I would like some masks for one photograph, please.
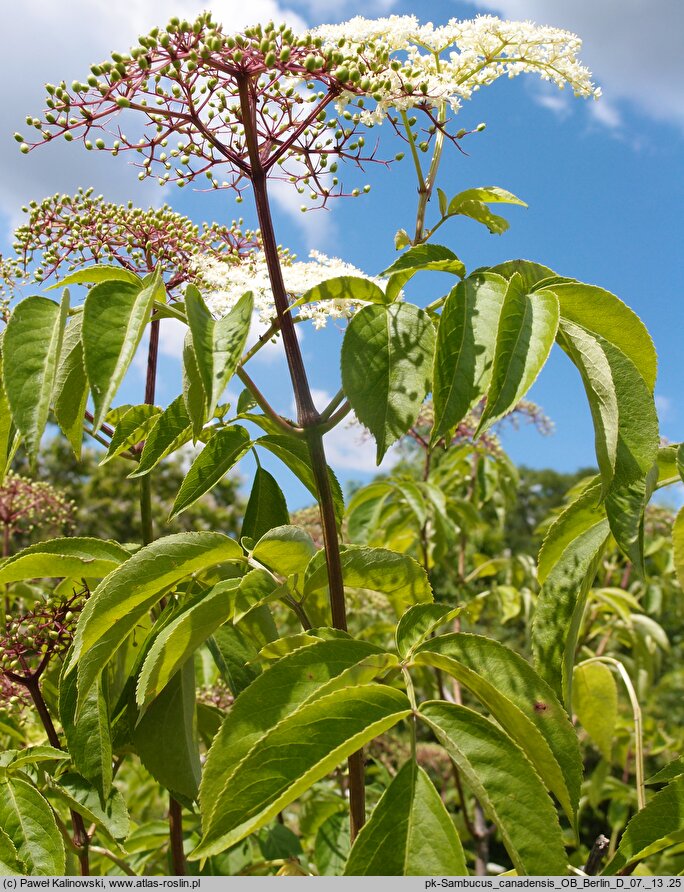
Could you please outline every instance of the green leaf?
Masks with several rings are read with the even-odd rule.
[[[20,750],[5,750],[0,756],[0,767],[5,767],[9,768],[13,771],[28,765],[34,765],[49,761],[70,761],[70,754],[63,750],[47,745],[36,745],[34,746],[28,746]]]
[[[646,327],[636,314],[616,296],[602,288],[577,282],[566,282],[548,286],[558,299],[562,318],[566,321],[578,325],[617,347],[636,367],[652,392],[655,383],[657,368],[657,357],[654,345]]]
[[[549,292],[541,292],[530,295],[525,290],[520,276],[515,274],[510,281],[500,313],[491,376],[486,405],[478,426],[477,433],[482,433],[497,420],[512,410],[533,384],[546,361],[555,340],[559,319],[558,300]]]
[[[100,792],[91,784],[78,774],[70,773],[59,777],[59,781],[52,781],[50,790],[66,802],[70,808],[82,815],[88,823],[95,823],[103,827],[114,839],[124,839],[129,833],[129,816],[123,795],[115,788],[111,789],[102,802]]]
[[[35,543],[0,563],[0,584],[37,578],[58,577],[83,577],[96,578],[105,576],[129,559],[130,554],[116,542],[85,537],[69,537]]]
[[[26,298],[15,307],[5,330],[3,340],[3,383],[13,420],[23,439],[30,456],[35,458],[47,422],[62,344],[63,334],[69,302],[69,293],[65,290],[61,305],[47,298],[35,296]]]
[[[217,797],[230,787],[231,778],[240,763],[260,740],[267,738],[275,727],[305,704],[333,691],[353,683],[354,679],[371,680],[377,675],[380,667],[385,666],[387,657],[375,646],[356,639],[335,639],[320,642],[293,652],[275,663],[256,679],[238,696],[213,743],[206,760],[200,792],[200,802],[204,821],[211,819],[215,810]]]
[[[574,667],[573,708],[578,719],[605,759],[610,763],[614,736],[618,716],[618,695],[616,681],[609,667],[600,663],[584,663]]]
[[[85,698],[77,722],[76,718],[77,700],[77,679],[75,673],[67,674],[63,670],[59,684],[59,713],[67,744],[74,766],[83,777],[94,785],[103,801],[108,797],[112,784],[112,746],[108,707],[100,680],[96,681]]]
[[[19,777],[12,777],[0,784],[0,826],[13,843],[19,858],[27,867],[29,874],[40,876],[59,876],[65,872],[65,857],[64,844],[52,811],[47,802],[35,787]]]
[[[2,353],[0,349],[0,486],[3,482],[19,444],[20,437],[13,420],[3,381],[2,362]],[[2,340],[0,338],[0,347]]]
[[[350,848],[350,835],[349,820],[347,816],[338,812],[327,817],[320,825],[316,833],[314,847],[314,859],[319,876],[340,876],[343,872]],[[334,807],[336,803],[325,804]]]
[[[0,828],[0,876],[18,876],[26,874],[26,865],[19,859],[17,851],[12,841],[5,831]]]
[[[56,420],[73,449],[76,458],[80,459],[82,445],[84,416],[89,390],[88,381],[85,370],[83,348],[81,339],[82,317],[79,315],[70,322],[66,329],[63,340],[60,363],[57,370],[54,388],[54,411]]]
[[[208,418],[208,403],[192,340],[192,332],[188,331],[184,340],[183,353],[183,395],[186,411],[192,423],[193,435],[193,441],[197,442],[203,427]]]
[[[395,639],[399,655],[403,658],[407,657],[433,633],[435,629],[457,617],[461,611],[461,607],[453,608],[444,603],[433,603],[431,604],[420,604],[410,607],[402,616],[397,625],[395,633]]]
[[[676,573],[680,586],[684,587],[684,508],[679,510],[673,525],[672,537],[673,541],[673,553]]]
[[[651,494],[652,470],[657,461],[659,437],[657,416],[653,396],[641,374],[629,357],[612,343],[572,323],[561,322],[560,342],[582,373],[595,425],[597,454],[606,498],[606,507],[612,531],[619,545],[635,564],[638,573],[643,573],[643,510]]]
[[[245,428],[236,425],[219,430],[212,434],[207,444],[192,464],[177,495],[168,521],[176,517],[212,489],[235,464],[239,461],[251,445],[250,435]]]
[[[412,760],[402,767],[382,796],[369,820],[361,830],[353,846],[344,872],[345,876],[468,876],[462,845],[453,822],[432,782],[425,771]]]
[[[319,301],[334,300],[347,300],[385,305],[390,302],[380,287],[374,282],[366,278],[354,276],[341,276],[326,280],[310,289],[297,301],[298,305]]]
[[[317,486],[311,465],[311,461],[308,447],[304,442],[285,435],[269,435],[257,439],[256,444],[265,448],[281,460],[315,498],[318,498]],[[344,513],[344,501],[341,488],[332,470],[327,468],[332,490],[337,522],[341,524]]]
[[[379,684],[357,684],[341,689],[306,704],[288,716],[264,738],[255,744],[242,760],[230,778],[230,787],[215,791],[216,804],[212,813],[203,820],[203,837],[190,858],[204,858],[228,848],[268,822],[303,792],[375,737],[386,731],[411,712],[409,701],[403,693]],[[203,797],[209,793],[203,782]]]
[[[371,548],[360,546],[350,546],[341,553],[340,557],[345,586],[373,590],[386,595],[399,616],[411,605],[433,602],[433,595],[427,574],[422,566],[410,556],[393,552],[382,548]],[[327,586],[328,582],[325,553],[322,549],[312,559],[306,570],[303,595],[307,596]]]
[[[681,480],[684,482],[684,442],[678,446],[677,455],[676,461]]]
[[[507,288],[507,281],[500,276],[488,272],[470,276],[454,288],[447,298],[440,319],[435,354],[433,382],[434,419],[433,442],[445,435],[459,423],[474,404],[485,394],[490,383],[498,323]]]
[[[82,336],[85,366],[90,384],[95,409],[93,427],[98,431],[107,413],[137,350],[150,317],[155,299],[165,291],[163,282],[158,272],[142,284],[105,280],[91,288],[84,303]]]
[[[410,304],[394,303],[386,307],[368,306],[359,311],[351,320],[346,330],[342,347],[342,382],[345,393],[360,422],[370,430],[377,442],[377,463],[379,464],[390,445],[405,434],[417,417],[424,399],[431,386],[431,371],[435,342],[434,327],[427,313]]]
[[[261,467],[257,467],[248,502],[245,511],[241,533],[241,537],[248,537],[256,541],[271,529],[289,524],[290,519],[285,497],[276,480],[270,473]]]
[[[462,201],[478,201],[486,203],[502,203],[511,204],[528,207],[527,203],[505,189],[495,186],[487,186],[483,187],[475,187],[462,191],[452,198],[450,203],[453,208],[457,209]],[[455,212],[450,208],[450,214]]]
[[[147,404],[141,404],[129,408],[117,422],[105,457],[99,463],[103,465],[119,454],[145,440],[155,424],[162,411],[159,407]]]
[[[428,507],[424,498],[424,494],[419,485],[408,479],[395,479],[391,481],[392,487],[398,492],[402,500],[414,515],[417,523],[422,528],[427,521],[428,517]]]
[[[600,500],[601,492],[599,477],[592,479],[572,502],[561,512],[548,529],[539,553],[537,575],[539,583],[543,584],[550,573],[563,556],[566,549],[570,547],[575,539],[590,528],[605,521],[605,509]]]
[[[142,716],[133,733],[133,744],[144,766],[157,781],[171,791],[191,800],[195,799],[199,786],[201,772],[196,712],[194,659],[190,658],[172,678]]]
[[[453,760],[490,819],[495,825],[519,875],[538,876],[563,876],[567,871],[567,860],[557,813],[536,772],[524,754],[503,731],[475,712],[462,706],[434,701],[420,705],[418,714],[432,729]]]
[[[574,822],[578,806],[582,776],[582,763],[576,734],[563,707],[549,686],[522,657],[494,639],[466,633],[453,633],[425,641],[414,655],[415,664],[434,666],[453,676],[473,693],[490,711],[496,720],[521,748],[534,766],[541,779],[557,798],[570,820]]]
[[[360,544],[368,541],[368,536],[377,523],[384,505],[391,493],[393,488],[389,482],[381,480],[359,489],[352,495],[347,508],[347,528],[349,541]]]
[[[510,281],[513,276],[517,273],[522,279],[522,288],[528,292],[533,291],[536,285],[546,279],[556,278],[556,274],[549,268],[535,262],[521,259],[508,261],[491,267],[479,269],[474,271],[475,273],[482,272],[486,272],[495,273]]]
[[[310,535],[304,530],[295,526],[283,525],[272,529],[265,533],[254,547],[252,554],[255,560],[282,576],[286,577],[296,573],[304,573],[312,558],[316,553],[316,548]]]
[[[532,630],[532,648],[537,670],[570,710],[572,701],[572,676],[576,647],[588,591],[593,583],[609,533],[608,520],[600,520],[588,527],[570,542],[548,573],[537,600]]]
[[[258,677],[261,670],[259,665],[254,663],[258,658],[258,648],[254,643],[250,634],[242,628],[242,624],[234,625],[226,624],[217,630],[207,642],[207,646],[218,669],[228,687],[235,698]]]
[[[185,609],[158,634],[148,652],[138,679],[136,690],[136,702],[143,711],[154,698],[161,692],[178,670],[192,655],[200,645],[232,616],[233,606],[229,591],[238,588],[240,579],[232,579],[220,584],[196,597]]]
[[[139,290],[144,282],[134,273],[120,266],[111,266],[98,264],[87,268],[78,270],[68,275],[55,284],[50,286],[47,290],[52,290],[74,284],[97,284],[105,282],[123,282],[137,286]]]
[[[598,463],[606,492],[614,476],[617,451],[619,420],[619,411],[618,400],[610,362],[600,340],[596,336],[582,328],[571,323],[561,320],[558,339],[561,346],[579,370],[582,377],[593,420],[595,435],[595,446]]]
[[[476,201],[461,201],[456,209],[453,206],[453,200],[449,207],[449,216],[458,215],[462,215],[470,218],[486,226],[491,233],[500,235],[508,229],[510,225],[508,221],[503,217],[492,212],[484,202]]]
[[[179,396],[160,414],[156,416],[154,423],[149,432],[142,452],[137,470],[129,475],[129,479],[138,477],[148,473],[165,457],[189,441],[192,436],[192,424],[187,413],[183,396]]]
[[[615,855],[602,871],[605,876],[612,876],[623,871],[631,865],[661,851],[669,846],[684,840],[684,776],[680,775],[653,797],[642,810],[635,814],[626,827]]]
[[[670,762],[662,769],[650,777],[644,782],[648,785],[665,783],[675,779],[684,773],[684,757],[680,756]]]
[[[183,579],[223,562],[243,560],[242,550],[237,542],[219,533],[198,532],[170,535],[142,548],[100,583],[87,602],[78,624],[70,661],[67,671],[72,671],[78,665],[79,710],[90,688],[103,668],[147,611]]]
[[[232,611],[231,618],[234,623],[238,623],[257,606],[274,600],[282,596],[281,588],[275,581],[270,573],[259,568],[250,571],[241,578],[236,589],[229,591],[229,597],[232,603]],[[223,585],[228,585],[226,581]]]
[[[212,416],[221,396],[233,375],[242,354],[249,330],[253,308],[253,297],[251,291],[244,294],[230,312],[219,320],[215,320],[207,308],[199,292],[194,287],[187,289],[185,299],[186,310],[197,366],[207,399],[207,417]]]
[[[396,273],[408,273],[412,275],[422,270],[428,270],[452,273],[460,277],[465,276],[465,266],[453,251],[441,245],[425,244],[412,247],[398,258],[393,264],[382,272],[381,276],[390,276]]]

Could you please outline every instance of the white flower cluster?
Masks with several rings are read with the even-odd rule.
[[[445,26],[420,25],[415,16],[391,16],[373,20],[357,17],[339,25],[324,25],[312,30],[312,36],[323,38],[325,47],[340,46],[347,52],[353,49],[362,60],[388,50],[390,57],[383,88],[375,93],[376,106],[361,113],[362,121],[369,126],[382,122],[390,109],[406,110],[420,104],[436,107],[447,104],[455,111],[480,88],[503,76],[511,78],[526,72],[532,72],[562,88],[568,83],[577,96],[598,98],[601,90],[593,85],[590,71],[577,60],[582,40],[568,31],[532,23],[504,21],[494,16],[480,16],[467,20],[452,19]],[[337,108],[341,111],[357,98],[351,91],[341,95]]]
[[[217,319],[229,312],[245,292],[250,291],[254,294],[255,309],[262,324],[269,324],[275,316],[275,308],[265,256],[259,252],[254,252],[238,264],[224,261],[211,256],[200,256],[194,262],[194,270],[199,280],[197,284],[205,290],[204,296],[208,309]],[[286,257],[281,257],[282,270],[286,289],[293,302],[310,289],[329,279],[345,276],[368,278],[384,290],[385,280],[368,276],[357,268],[337,258],[331,258],[317,251],[311,251],[309,262],[298,262]],[[349,318],[362,306],[362,302],[343,299],[335,299],[301,305],[298,309],[299,316],[311,320],[316,330],[325,327],[328,318]]]

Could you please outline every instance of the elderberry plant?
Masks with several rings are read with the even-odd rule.
[[[135,756],[168,792],[171,870],[182,875],[188,857],[206,872],[229,872],[242,847],[295,807],[303,821],[307,796],[329,795],[351,847],[332,871],[349,875],[464,875],[472,858],[417,753],[435,745],[452,766],[464,823],[471,826],[464,785],[490,826],[472,833],[478,870],[486,870],[482,839],[495,833],[516,873],[560,875],[568,872],[567,831],[577,827],[583,766],[571,715],[573,671],[584,607],[605,547],[614,541],[638,574],[643,572],[643,516],[652,491],[677,474],[674,456],[660,452],[654,398],[656,355],[643,323],[614,295],[530,261],[516,260],[471,272],[453,251],[430,240],[447,221],[463,215],[501,234],[509,224],[489,206],[524,202],[500,187],[472,187],[450,197],[436,185],[444,147],[466,138],[451,122],[462,102],[499,77],[533,72],[584,97],[599,95],[578,59],[579,39],[565,31],[484,17],[434,28],[409,16],[324,26],[300,35],[269,23],[230,36],[205,13],[192,22],[177,20],[140,38],[137,47],[94,66],[85,81],[47,86],[46,112],[26,122],[39,133],[34,143],[17,133],[22,153],[61,137],[114,156],[132,151],[141,178],[253,193],[259,231],[212,225],[200,231],[171,212],[114,208],[86,192],[34,206],[17,238],[20,269],[40,260],[38,279],[60,278],[62,301],[32,295],[16,305],[3,334],[0,445],[8,458],[19,438],[35,456],[51,410],[77,453],[84,429],[106,448],[105,461],[125,455],[140,486],[142,547],[71,538],[34,546],[0,564],[0,581],[11,588],[30,579],[85,579],[91,591],[57,680],[61,725],[82,796],[71,795],[73,846],[84,874],[95,850],[118,870],[136,872],[115,850],[92,842],[97,833],[124,839],[127,823],[106,818],[122,805],[111,767]],[[487,476],[511,488],[505,460],[494,452],[491,428],[521,404],[556,342],[577,368],[593,414],[599,470],[550,527],[538,563],[532,663],[496,638],[459,631],[464,603],[433,590],[435,564],[457,560],[462,583],[474,578],[465,565],[476,489]],[[365,133],[386,120],[408,151],[419,183],[415,229],[394,235],[399,258],[376,277],[320,255],[299,264],[277,242],[270,208],[269,181],[282,178],[315,204],[367,191],[344,184],[340,164],[387,163]],[[389,488],[415,516],[420,549],[388,548],[347,534],[376,527],[388,500],[356,494],[346,517],[341,487],[327,463],[322,438],[352,411],[376,441],[378,462],[408,432],[425,452],[425,478]],[[239,540],[214,530],[156,537],[151,518],[155,467],[188,443],[202,444],[177,494],[171,517],[185,511],[251,452],[258,462]],[[185,325],[182,392],[165,409],[155,405],[156,341],[150,338],[144,403],[113,408],[116,394],[147,329],[169,313]],[[62,839],[47,799],[9,764],[0,818],[20,812],[29,798],[48,831],[43,850],[19,828],[10,843],[14,869],[56,874],[66,867]],[[683,789],[680,775],[647,803],[638,730],[637,813],[604,871],[625,871],[675,838],[662,820]],[[341,389],[322,412],[316,410],[294,325],[309,317],[320,327],[327,315],[347,320],[341,352]],[[296,403],[295,420],[277,413],[245,368],[269,337],[281,337]],[[404,726],[409,742],[394,775],[367,809],[364,747]],[[293,525],[282,490],[257,457],[273,454],[302,481],[318,503],[319,525]],[[470,511],[446,504],[447,468],[465,433],[478,439],[470,466]],[[402,297],[407,281],[432,270],[454,276],[450,292],[422,308]],[[230,692],[209,703],[196,675],[210,658]],[[296,860],[266,858],[281,873],[324,871],[326,860],[313,852]],[[358,602],[384,605],[392,621],[368,627]],[[254,308],[269,326],[256,344],[246,346]],[[234,408],[220,402],[234,375],[246,387]],[[47,706],[37,709],[54,750],[61,744]],[[83,305],[70,306],[69,285],[90,285]],[[439,215],[428,222],[428,201],[437,192]]]

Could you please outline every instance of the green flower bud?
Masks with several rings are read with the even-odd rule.
[[[335,79],[341,82],[347,83],[350,79],[350,73],[348,68],[344,66],[341,66],[334,71],[333,75]]]
[[[129,99],[125,97],[121,96],[116,98],[116,104],[119,109],[129,108],[131,104]]]
[[[31,150],[28,144],[24,143],[22,143],[20,147],[20,151],[24,154],[29,154],[27,153]]]

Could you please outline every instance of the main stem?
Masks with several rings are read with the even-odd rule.
[[[173,796],[169,793],[169,832],[170,848],[174,873],[178,876],[184,876],[187,872],[183,844],[182,808]],[[157,368],[159,337],[159,319],[153,319],[150,325],[150,337],[149,341],[145,396],[145,403],[149,405],[154,404]],[[154,532],[152,516],[151,485],[150,474],[142,476],[140,483],[140,503],[143,546],[150,544],[154,538]]]
[[[264,254],[266,261],[277,315],[295,399],[298,423],[305,430],[318,496],[327,566],[332,622],[334,628],[347,631],[346,607],[335,508],[321,432],[319,428],[320,418],[313,401],[284,283],[269,201],[266,172],[261,157],[255,121],[255,108],[250,79],[244,77],[238,83],[242,118],[251,169],[251,177]],[[351,835],[353,841],[365,821],[365,793],[363,752],[359,751],[348,759],[349,779]]]
[[[25,678],[24,684],[30,694],[46,733],[50,744],[56,749],[62,749],[61,743],[40,688],[38,677]],[[81,876],[90,876],[89,855],[89,837],[82,816],[71,808],[70,813],[74,833],[73,842],[77,850]]]

